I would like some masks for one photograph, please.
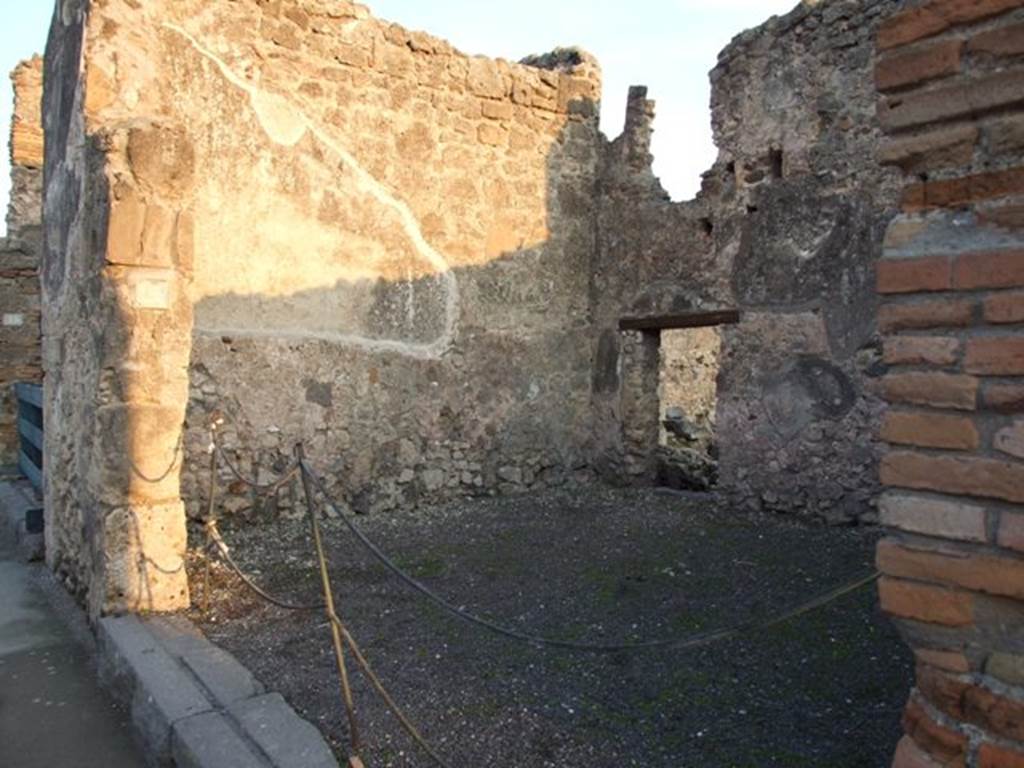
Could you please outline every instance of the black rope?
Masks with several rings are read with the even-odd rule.
[[[582,642],[537,636],[504,626],[458,607],[439,595],[407,573],[387,556],[334,502],[318,475],[305,461],[300,461],[300,467],[310,478],[323,496],[327,504],[374,557],[400,580],[438,606],[460,619],[484,628],[499,635],[533,645],[596,653],[612,653],[667,648],[689,649],[728,639],[749,631],[766,629],[805,614],[876,581],[881,575],[876,572],[824,593],[769,619],[750,619],[719,629],[682,638],[610,644]]]
[[[218,427],[219,423],[215,423],[211,426],[212,446],[229,471],[241,482],[261,495],[266,495],[274,492],[295,478],[299,470],[299,462],[294,462],[277,478],[267,483],[260,483],[245,476],[233,463],[220,443]]]
[[[299,470],[298,464],[293,464],[278,478],[268,483],[262,484],[247,478],[235,467],[227,456],[225,451],[218,445],[216,445],[217,453],[225,465],[234,476],[248,487],[261,494],[271,494],[295,478]]]
[[[367,660],[360,647],[351,634],[332,611],[329,619],[335,623],[352,653],[354,659],[373,687],[410,737],[442,768],[449,768],[447,763],[429,744],[390,694]],[[265,601],[284,610],[295,611],[307,611],[322,610],[326,607],[324,602],[306,604],[292,603],[276,597],[260,587],[257,583],[242,570],[230,555],[218,534],[211,536],[218,546],[214,547],[228,566],[249,590]]]
[[[131,456],[128,457],[128,462],[131,470],[135,476],[147,483],[152,484],[157,484],[162,482],[169,477],[174,470],[180,458],[183,445],[184,434],[184,430],[180,430],[178,437],[173,453],[170,465],[158,477],[151,477],[142,472],[137,466]]]
[[[351,651],[356,662],[375,690],[410,737],[440,768],[450,767],[430,745],[395,701],[367,661],[358,644],[327,601],[316,603],[295,603],[278,598],[258,585],[235,561],[220,534],[213,514],[218,454],[238,478],[252,487],[276,488],[301,472],[314,532],[316,532],[316,512],[308,484],[310,480],[323,496],[326,503],[379,562],[406,584],[458,618],[503,636],[533,645],[599,653],[608,653],[659,648],[694,648],[734,637],[748,631],[770,628],[822,607],[877,580],[881,575],[877,572],[822,594],[768,619],[741,621],[725,628],[684,638],[617,644],[596,644],[536,636],[503,626],[458,607],[441,597],[400,568],[341,510],[328,493],[321,479],[302,457],[301,449],[297,450],[299,460],[275,483],[263,486],[250,482],[232,467],[217,444],[214,425],[210,484],[209,513],[206,525],[209,548],[213,548],[248,589],[265,601],[284,610],[297,611],[326,610],[331,626]],[[326,587],[326,562],[322,548],[317,548]],[[353,722],[353,740],[358,744]]]
[[[312,603],[294,603],[276,597],[258,585],[251,577],[246,574],[231,556],[225,544],[216,529],[216,523],[207,525],[215,550],[229,568],[249,589],[265,601],[285,610],[296,611],[302,611],[323,610],[325,606],[324,602]]]

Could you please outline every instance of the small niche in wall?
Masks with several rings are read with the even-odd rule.
[[[772,148],[769,153],[769,159],[772,179],[782,179],[784,174],[784,156],[781,148]]]

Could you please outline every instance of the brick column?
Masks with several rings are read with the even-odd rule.
[[[891,17],[879,30],[876,81],[881,94],[877,115],[887,135],[880,159],[907,172],[901,212],[889,228],[877,278],[882,300],[879,319],[889,371],[882,390],[890,406],[881,430],[889,448],[880,468],[886,490],[879,508],[890,535],[878,547],[881,605],[897,622],[917,657],[917,683],[904,714],[905,737],[898,746],[894,766],[1008,768],[1024,765],[1024,235],[1024,0],[932,0]]]

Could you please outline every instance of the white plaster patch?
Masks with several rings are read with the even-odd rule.
[[[292,147],[308,131],[339,158],[355,178],[357,189],[397,212],[403,231],[416,251],[439,275],[445,290],[445,330],[437,340],[427,343],[374,339],[354,334],[297,333],[293,331],[255,331],[247,329],[210,329],[198,331],[218,335],[231,331],[232,335],[275,338],[320,338],[367,349],[393,352],[416,358],[437,358],[444,354],[454,341],[459,311],[459,289],[457,280],[446,259],[428,243],[410,207],[363,167],[341,143],[308,118],[300,108],[281,96],[262,91],[236,73],[217,55],[205,47],[185,29],[175,24],[164,22],[163,27],[184,37],[198,53],[216,66],[227,81],[247,94],[264,131],[277,143]]]
[[[170,284],[168,280],[150,279],[144,279],[136,283],[134,293],[134,301],[137,307],[143,309],[152,309],[167,310],[170,305]]]
[[[22,327],[25,323],[25,315],[18,313],[5,313],[3,316],[2,323],[4,327]]]
[[[293,106],[289,104],[287,100],[276,94],[260,90],[255,90],[250,93],[251,102],[254,110],[263,129],[271,140],[284,146],[294,146],[306,134],[307,126],[301,114],[296,112]]]
[[[1013,424],[999,431],[995,438],[995,446],[997,450],[1012,456],[1019,458],[1024,458],[1024,419],[1017,419]]]
[[[172,281],[176,278],[173,270],[136,268],[125,272],[123,284],[127,301],[136,309],[167,310],[171,307],[172,287]]]

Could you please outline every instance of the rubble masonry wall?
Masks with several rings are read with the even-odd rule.
[[[721,54],[711,74],[713,129],[719,155],[695,201],[671,202],[651,173],[650,138],[654,109],[642,88],[632,93],[625,131],[609,148],[602,166],[598,249],[591,288],[597,352],[594,382],[597,464],[606,475],[645,484],[655,471],[657,373],[630,368],[656,365],[656,356],[641,350],[657,342],[637,333],[619,334],[618,317],[738,307],[743,317],[739,325],[723,327],[718,389],[716,441],[720,451],[719,487],[724,496],[741,507],[823,518],[831,522],[878,519],[871,501],[877,491],[879,401],[876,382],[884,370],[876,324],[875,267],[885,226],[895,212],[897,186],[893,170],[879,167],[875,156],[880,137],[872,78],[874,29],[905,3],[892,0],[799,4],[792,12],[738,36]]]

